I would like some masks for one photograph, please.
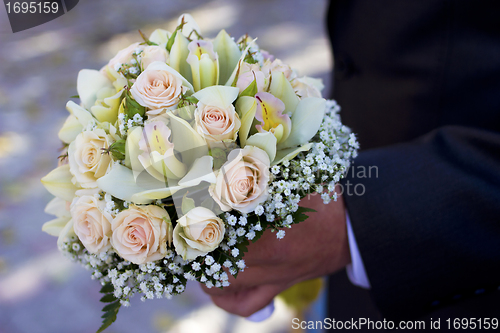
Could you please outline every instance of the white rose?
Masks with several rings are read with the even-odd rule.
[[[95,129],[91,131],[85,131],[79,134],[76,138],[70,145],[68,151],[68,157],[71,174],[74,176],[76,181],[84,188],[97,188],[96,180],[106,174],[112,162],[111,155],[104,153],[104,149],[108,149],[111,143],[111,139],[103,129]]]
[[[155,205],[141,206],[131,205],[128,209],[118,214],[112,222],[112,234],[111,243],[118,255],[127,260],[136,264],[141,264],[161,259],[165,257],[167,249],[167,243],[170,245],[172,241],[172,227],[169,215],[165,210]]]
[[[230,104],[227,108],[223,108],[215,106],[206,105],[202,103],[198,103],[197,109],[195,111],[196,128],[198,133],[204,137],[209,142],[213,142],[225,140],[236,140],[237,134],[241,124],[239,117],[235,111],[234,105]]]
[[[165,63],[169,60],[169,55],[167,51],[164,47],[154,45],[150,45],[145,47],[141,55],[141,61],[142,69],[146,69],[149,65],[150,64],[156,61],[161,61],[159,62]]]
[[[224,236],[225,230],[224,222],[209,209],[202,207],[195,207],[177,221],[177,225],[174,229],[173,241],[176,252],[186,260],[191,260],[214,250],[218,247]]]
[[[112,216],[104,210],[105,206],[105,202],[99,200],[91,194],[84,194],[74,199],[70,210],[73,222],[73,228],[75,233],[88,251],[95,254],[105,251],[110,247],[109,240],[111,236],[111,226]],[[86,191],[80,191],[84,193]]]
[[[140,105],[152,109],[173,108],[178,104],[180,96],[184,91],[182,79],[168,71],[164,70],[145,69],[138,77],[131,89],[131,93],[133,97]]]
[[[107,66],[112,69],[117,70],[120,65],[129,63],[133,58],[133,53],[137,50],[142,50],[146,47],[137,42],[132,44],[125,48],[121,50],[108,62]],[[106,67],[105,65],[101,71],[103,71]]]
[[[296,78],[291,81],[291,84],[296,94],[302,99],[308,97],[316,97],[321,98],[321,91],[324,87],[323,83],[322,83],[321,79],[317,79],[305,76],[301,78]]]
[[[210,194],[224,212],[235,209],[243,213],[249,213],[255,209],[255,207],[266,200],[268,196],[268,190],[270,159],[267,153],[261,149],[256,147],[247,145],[244,149],[236,149],[230,152],[227,161],[218,172],[216,183],[211,185],[209,189]]]

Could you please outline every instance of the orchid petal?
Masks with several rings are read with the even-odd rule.
[[[204,139],[192,128],[190,124],[181,118],[176,116],[171,113],[167,113],[170,120],[170,126],[172,133],[172,137],[171,141],[174,145],[174,149],[181,154],[183,163],[188,166],[192,165],[197,158],[203,156],[208,155],[208,147]]]
[[[274,134],[266,131],[265,133],[257,133],[249,137],[246,142],[246,146],[254,146],[259,148],[265,151],[268,155],[271,163],[275,159],[276,153],[277,140]]]
[[[72,101],[68,101],[66,105],[66,109],[78,119],[78,120],[84,129],[85,128],[90,124],[95,123],[96,119],[94,118],[90,112],[78,105]]]
[[[79,188],[73,184],[72,180],[73,176],[70,172],[69,164],[65,164],[51,171],[51,172],[41,179],[41,181],[45,188],[53,195],[66,201],[70,202],[73,200],[75,193]]]
[[[65,143],[70,143],[75,140],[78,134],[82,132],[83,128],[83,127],[76,117],[74,115],[70,114],[67,118],[63,126],[60,130],[58,134],[59,139]]]
[[[176,34],[174,42],[170,51],[170,55],[169,62],[171,67],[181,74],[181,75],[192,83],[192,74],[191,67],[186,61],[189,54],[189,50],[188,48],[189,42],[184,35],[180,34]]]
[[[116,92],[115,88],[106,88],[100,90],[97,94],[97,98],[96,105],[92,106],[90,109],[92,113],[99,122],[108,122],[112,124],[116,122],[118,115],[118,109],[120,104],[123,91]]]
[[[187,37],[194,38],[198,37],[197,36],[192,30],[196,30],[197,33],[201,35],[200,27],[198,25],[194,19],[190,14],[185,13],[179,16],[177,24],[180,25],[183,19],[185,23],[182,29],[182,34]]]
[[[149,38],[150,41],[155,43],[159,45],[166,45],[171,35],[172,34],[168,31],[163,29],[155,29],[151,34]]]
[[[283,72],[277,71],[272,72],[271,84],[269,90],[272,95],[280,99],[285,105],[285,109],[284,113],[288,113],[293,117],[294,112],[296,109],[300,101],[293,88],[289,81],[286,78]]]
[[[241,64],[243,63],[246,56],[250,48],[255,42],[258,39],[256,38],[250,42],[242,53],[240,59],[239,59],[237,64],[233,70],[231,75],[225,84],[227,86],[232,86],[233,83],[239,71]]]
[[[237,65],[239,59],[241,55],[241,52],[238,47],[234,40],[229,36],[225,30],[221,30],[213,42],[214,47],[214,51],[218,54],[219,64],[220,62],[220,68],[218,84],[224,84],[229,78],[233,70]]]
[[[200,59],[199,65],[200,77],[200,89],[207,87],[212,86],[218,82],[218,75],[219,63],[217,58],[213,62],[207,54],[203,54]]]
[[[85,69],[81,69],[78,75],[77,82],[77,91],[84,107],[84,108],[88,109],[95,104],[97,98],[96,96],[99,90],[103,88],[110,87],[112,88],[113,86],[111,82],[106,75],[99,71],[95,70]]]
[[[76,236],[73,227],[74,224],[72,219],[70,219],[59,233],[59,235],[57,243],[59,249],[62,249],[65,241],[66,242],[71,237]]]
[[[50,235],[58,237],[69,221],[70,221],[71,217],[61,217],[49,221],[45,223],[42,227],[42,230]]]
[[[253,97],[244,96],[237,99],[236,105],[236,110],[240,116],[241,122],[241,126],[239,132],[240,144],[244,147],[254,120],[257,108],[257,99]]]
[[[56,197],[54,197],[46,206],[44,212],[48,214],[57,216],[58,217],[70,217],[71,215],[69,211],[67,210],[67,206],[68,202],[60,198]]]
[[[291,131],[292,123],[288,115],[283,113],[285,110],[285,105],[282,101],[271,94],[265,92],[261,92],[254,95],[258,102],[257,103],[257,110],[255,116],[255,118],[262,123],[256,127],[259,132],[267,131],[265,132],[272,132],[276,137],[279,143],[285,141],[288,137]],[[279,127],[281,124],[282,128]]]
[[[271,165],[275,165],[294,158],[295,157],[301,152],[310,150],[313,144],[312,143],[308,143],[300,147],[283,149],[284,150],[278,150],[274,161]]]
[[[169,197],[176,193],[178,191],[182,189],[182,187],[176,186],[172,186],[170,187],[166,187],[143,191],[132,195],[130,201],[138,203],[143,202],[149,202]]]
[[[191,66],[193,83],[194,90],[197,91],[209,86],[217,85],[218,79],[218,72],[219,68],[217,56],[213,49],[213,45],[211,42],[203,40],[196,40],[189,43],[188,47],[189,53],[185,61]]]
[[[288,148],[300,145],[308,142],[318,131],[324,117],[326,99],[314,97],[308,97],[301,100],[298,105],[292,118],[292,128],[290,134],[287,139],[278,144],[278,149]]]
[[[133,202],[137,204],[144,204],[149,203],[154,200],[164,198],[170,196],[173,192],[166,183],[158,180],[144,171],[137,177],[134,177],[133,171],[126,167],[118,164],[115,164],[109,173],[97,180],[97,184],[99,188],[117,198]],[[162,194],[145,196],[140,194],[149,192],[160,193]]]
[[[193,93],[193,97],[197,98],[200,102],[206,105],[214,106],[222,108],[226,108],[235,101],[238,96],[239,89],[235,87],[221,86],[213,86],[202,89],[194,94]]]
[[[203,181],[210,183],[216,183],[216,177],[212,170],[213,164],[213,160],[212,156],[202,156],[195,161],[192,167],[186,175],[180,181],[179,179],[178,185],[184,187],[191,187],[196,186]]]

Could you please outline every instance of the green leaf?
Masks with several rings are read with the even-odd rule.
[[[178,31],[182,30],[183,26],[187,23],[184,21],[184,17],[183,15],[181,23],[176,28],[169,39],[166,46],[167,51],[170,52],[171,49],[173,45]]]
[[[256,81],[255,74],[254,72],[254,79],[250,85],[241,92],[239,96],[241,97],[243,96],[247,96],[254,97],[256,93],[257,95],[258,89]]]
[[[114,158],[118,160],[124,160],[125,158],[125,147],[126,141],[124,140],[119,140],[115,142],[109,147],[109,152],[111,152]]]
[[[110,311],[117,312],[120,307],[121,307],[121,304],[118,300],[117,302],[111,303],[105,306],[102,310],[102,311],[106,312],[105,314],[109,313]]]
[[[185,100],[191,103],[196,104],[198,103],[198,99],[193,96],[186,96],[185,98],[184,96],[184,100]]]
[[[176,29],[171,36],[168,41],[166,47],[166,48],[169,53],[174,43],[176,35],[177,35],[178,29],[177,27]]]
[[[111,303],[116,301],[117,300],[115,296],[112,294],[107,294],[103,296],[100,300],[100,302],[107,303]]]
[[[138,30],[139,34],[140,34],[144,41],[147,45],[153,45],[157,46],[158,44],[151,41],[143,34],[141,30]]]
[[[130,120],[131,119],[133,118],[135,114],[140,114],[143,118],[145,114],[145,107],[141,106],[138,102],[133,99],[129,91],[126,95],[125,98],[125,109]]]
[[[114,292],[114,288],[112,284],[110,283],[108,283],[102,287],[100,291],[100,293],[106,294]]]
[[[104,331],[107,328],[115,321],[116,321],[117,316],[117,312],[111,312],[110,316],[105,318],[102,323],[101,327],[98,329],[96,333],[100,333]]]
[[[299,206],[298,210],[292,215],[293,219],[293,223],[298,223],[306,220],[306,219],[310,217],[304,213],[309,212],[316,212],[316,210],[309,208]]]
[[[78,95],[72,95],[74,96],[70,96],[70,98],[80,98],[80,96]]]

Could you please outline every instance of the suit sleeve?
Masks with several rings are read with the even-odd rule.
[[[500,284],[500,133],[455,126],[441,128],[413,142],[362,152],[355,161],[344,181],[344,196],[354,232],[372,288],[373,297],[383,315],[389,318],[417,317],[436,308],[459,300],[497,292]]]

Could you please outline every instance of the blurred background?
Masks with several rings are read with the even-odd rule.
[[[58,253],[55,238],[40,231],[43,223],[53,218],[42,211],[52,197],[40,184],[40,178],[56,167],[61,144],[56,134],[67,116],[65,105],[70,96],[76,95],[76,77],[81,68],[99,69],[119,50],[140,39],[138,28],[148,35],[157,27],[173,31],[179,14],[190,12],[199,25],[205,37],[214,38],[219,30],[223,29],[236,38],[246,33],[253,37],[258,37],[258,44],[298,71],[299,75],[321,77],[325,84],[324,96],[329,96],[332,60],[325,27],[327,0],[219,0],[211,1],[189,0],[80,0],[79,4],[67,14],[43,25],[13,34],[9,25],[4,7],[0,11],[0,333],[81,333],[94,332],[100,325],[99,283],[90,279],[90,274]],[[294,313],[281,302],[276,302],[276,311],[268,321],[256,324],[226,313],[212,305],[197,284],[193,282],[184,294],[171,300],[153,300],[142,303],[138,297],[133,298],[131,308],[121,308],[117,321],[106,332],[140,332],[144,333],[173,332],[205,332],[209,333],[236,332],[290,332]],[[308,314],[310,319],[323,319],[324,297],[320,297]]]

